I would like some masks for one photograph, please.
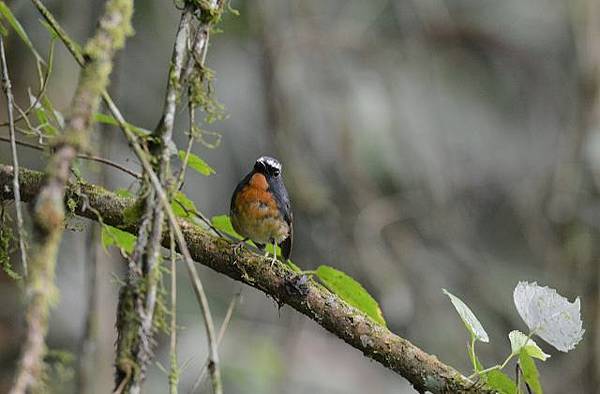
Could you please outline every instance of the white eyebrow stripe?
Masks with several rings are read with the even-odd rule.
[[[264,156],[263,156],[259,158],[258,161],[266,164],[271,167],[281,170],[281,164],[276,160],[270,157]]]

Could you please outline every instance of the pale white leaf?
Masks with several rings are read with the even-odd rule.
[[[582,327],[582,323],[580,311],[580,301],[578,297],[572,303],[560,295],[552,288],[539,286],[537,283],[519,282],[516,287],[513,295],[516,308],[530,330],[560,351],[566,352],[574,348],[576,344],[580,342],[585,331]]]
[[[550,355],[546,354],[537,344],[535,341],[523,333],[517,330],[509,332],[509,338],[511,345],[511,349],[513,354],[519,354],[522,348],[524,348],[528,355],[535,358],[545,361]]]
[[[443,291],[450,299],[457,312],[461,318],[464,324],[470,333],[478,340],[486,343],[490,341],[488,335],[477,318],[467,305],[461,300],[457,297],[452,294],[445,289],[442,289]]]

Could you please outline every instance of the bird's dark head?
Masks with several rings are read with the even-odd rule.
[[[267,156],[262,156],[256,160],[254,167],[255,171],[269,177],[276,177],[280,176],[282,171],[282,167],[279,161],[274,158]]]

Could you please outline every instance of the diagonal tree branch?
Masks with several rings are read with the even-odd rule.
[[[194,260],[232,278],[262,291],[282,305],[287,304],[314,321],[364,354],[406,378],[419,392],[446,393],[492,393],[492,391],[470,381],[453,368],[441,362],[434,356],[426,353],[405,339],[398,336],[374,322],[363,313],[352,307],[319,284],[295,273],[284,264],[278,263],[272,266],[262,257],[244,250],[235,252],[233,243],[214,235],[210,231],[183,220],[177,220]],[[98,186],[80,182],[67,184],[66,197],[76,202],[74,213],[98,221],[96,211],[100,214],[104,223],[119,227],[135,234],[138,229],[137,225],[124,226],[125,220],[123,213],[135,200],[120,197]],[[43,185],[43,174],[35,171],[21,169],[21,193],[24,201],[31,201]],[[12,167],[0,164],[0,199],[12,199]],[[167,248],[170,244],[169,232],[164,231],[161,245]]]
[[[101,96],[107,85],[112,66],[112,58],[116,50],[123,46],[126,38],[132,32],[130,21],[133,11],[133,0],[109,0],[94,37],[89,40],[84,49],[86,60],[71,105],[70,114],[64,134],[54,143],[55,150],[47,165],[45,176],[36,196],[32,207],[33,235],[29,276],[27,282],[27,303],[26,310],[27,332],[14,385],[11,390],[11,394],[25,393],[38,383],[42,371],[49,310],[54,294],[54,273],[58,249],[62,235],[65,214],[63,200],[71,166],[78,153],[86,148],[94,112],[97,111]]]

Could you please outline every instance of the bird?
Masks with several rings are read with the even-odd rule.
[[[230,205],[230,216],[232,225],[235,231],[244,238],[237,245],[241,245],[249,239],[262,251],[266,244],[273,244],[273,256],[271,262],[271,267],[277,260],[277,250],[276,245],[280,245],[283,261],[288,261],[292,250],[293,232],[293,217],[289,197],[282,178],[282,165],[277,159],[267,156],[261,156],[256,160],[252,169],[238,184],[233,193]],[[267,251],[264,257],[269,257]]]

